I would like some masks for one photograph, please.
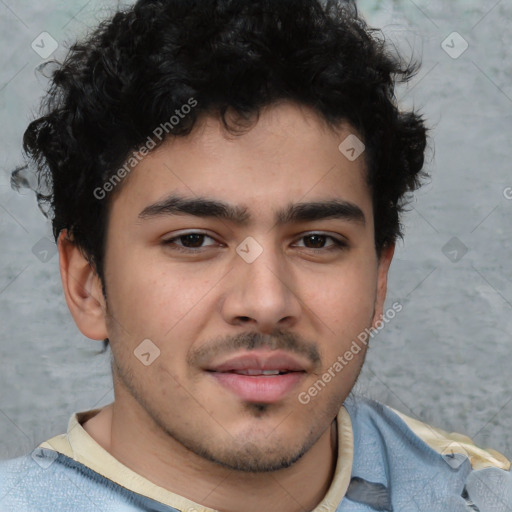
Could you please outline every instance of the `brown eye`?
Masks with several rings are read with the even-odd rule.
[[[181,241],[181,242],[183,246],[191,248],[196,248],[201,247],[203,240],[204,242],[205,235],[193,233],[194,234],[189,234],[183,235],[177,238]]]
[[[299,245],[299,247],[305,247],[306,249],[319,250],[323,250],[327,251],[331,250],[342,249],[348,247],[347,243],[341,240],[329,235],[320,233],[314,233],[302,236],[299,240],[303,240],[305,242],[304,245]],[[326,244],[330,239],[331,243]]]
[[[163,241],[162,244],[171,248],[171,249],[189,253],[198,252],[211,246],[216,244],[211,244],[203,245],[207,238],[215,242],[215,240],[210,236],[204,233],[198,232],[191,232],[189,233],[185,233]]]
[[[316,235],[309,235],[305,237],[304,236],[304,240],[308,240],[313,243],[310,245],[305,244],[309,247],[307,248],[320,248],[324,247],[327,237],[324,235],[318,235],[314,234]]]

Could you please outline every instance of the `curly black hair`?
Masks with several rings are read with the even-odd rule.
[[[46,203],[51,214],[55,239],[66,228],[103,281],[103,263],[109,201],[93,191],[103,190],[129,158],[151,138],[158,126],[165,126],[166,136],[187,136],[201,115],[218,115],[227,131],[239,133],[256,122],[262,108],[286,99],[311,107],[332,127],[346,120],[355,128],[366,146],[364,154],[373,201],[375,225],[375,245],[378,252],[402,235],[400,216],[406,195],[421,186],[427,131],[421,114],[399,110],[395,95],[395,84],[409,81],[419,68],[419,63],[406,63],[396,50],[391,51],[380,31],[368,26],[351,0],[139,0],[129,9],[117,12],[84,39],[72,45],[66,58],[53,72],[40,117],[31,122],[24,134],[23,145],[27,158],[35,162],[40,184],[49,184],[49,191],[38,193],[39,204]],[[19,169],[12,174],[13,185],[22,180]],[[181,112],[178,124],[169,121]]]

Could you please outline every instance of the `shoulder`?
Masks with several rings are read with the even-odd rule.
[[[354,444],[354,458],[352,477],[367,482],[373,482],[388,490],[392,505],[414,501],[421,505],[420,510],[435,509],[439,501],[452,504],[451,510],[479,510],[483,512],[498,510],[512,510],[512,483],[511,462],[496,450],[479,448],[468,436],[448,432],[408,416],[378,402],[351,395],[344,404],[352,421]],[[503,508],[489,507],[493,502]],[[472,506],[479,508],[464,508]]]
[[[477,446],[470,437],[459,433],[449,432],[409,416],[384,404],[362,397],[351,396],[345,405],[357,430],[364,431],[376,431],[389,437],[397,436],[405,441],[404,436],[413,441],[418,439],[432,450],[446,457],[463,456],[469,459],[472,469],[482,469],[490,467],[494,467],[509,471],[512,463],[502,454],[490,448],[483,449]]]
[[[394,409],[388,408],[393,412],[408,426],[411,431],[428,445],[432,449],[441,454],[451,456],[461,455],[466,456],[469,460],[473,469],[482,469],[491,467],[495,467],[508,471],[511,469],[511,462],[502,454],[490,448],[483,449],[475,445],[472,439],[465,435],[453,432],[451,433],[408,416]]]
[[[40,446],[30,454],[16,459],[0,461],[0,512],[31,512],[36,510],[42,512],[69,512],[71,504],[74,512],[87,512],[93,509],[105,512],[133,512],[143,510],[137,503],[135,496],[94,472],[88,468],[64,455]]]

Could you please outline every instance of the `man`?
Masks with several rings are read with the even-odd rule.
[[[420,185],[426,139],[424,121],[414,112],[401,112],[393,99],[395,80],[408,80],[413,74],[362,21],[352,3],[272,0],[140,0],[129,10],[117,14],[74,48],[54,76],[43,116],[29,125],[24,138],[25,151],[38,163],[41,183],[51,183],[51,194],[39,198],[51,203],[66,302],[82,334],[111,345],[115,402],[106,407],[73,415],[67,433],[48,440],[29,456],[0,464],[0,511],[274,511],[490,511],[512,509],[511,464],[500,454],[478,448],[462,435],[450,435],[372,401],[350,395],[363,364],[371,331],[380,328],[401,306],[384,309],[388,271],[400,230],[399,217],[404,195]]]

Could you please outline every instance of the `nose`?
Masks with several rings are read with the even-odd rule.
[[[250,264],[237,255],[235,261],[233,269],[229,274],[229,288],[222,304],[222,314],[226,322],[232,325],[242,325],[266,334],[270,334],[277,329],[287,329],[293,327],[298,321],[301,310],[301,303],[294,287],[292,271],[287,264],[284,256],[279,254],[277,250],[265,248],[261,254]]]

